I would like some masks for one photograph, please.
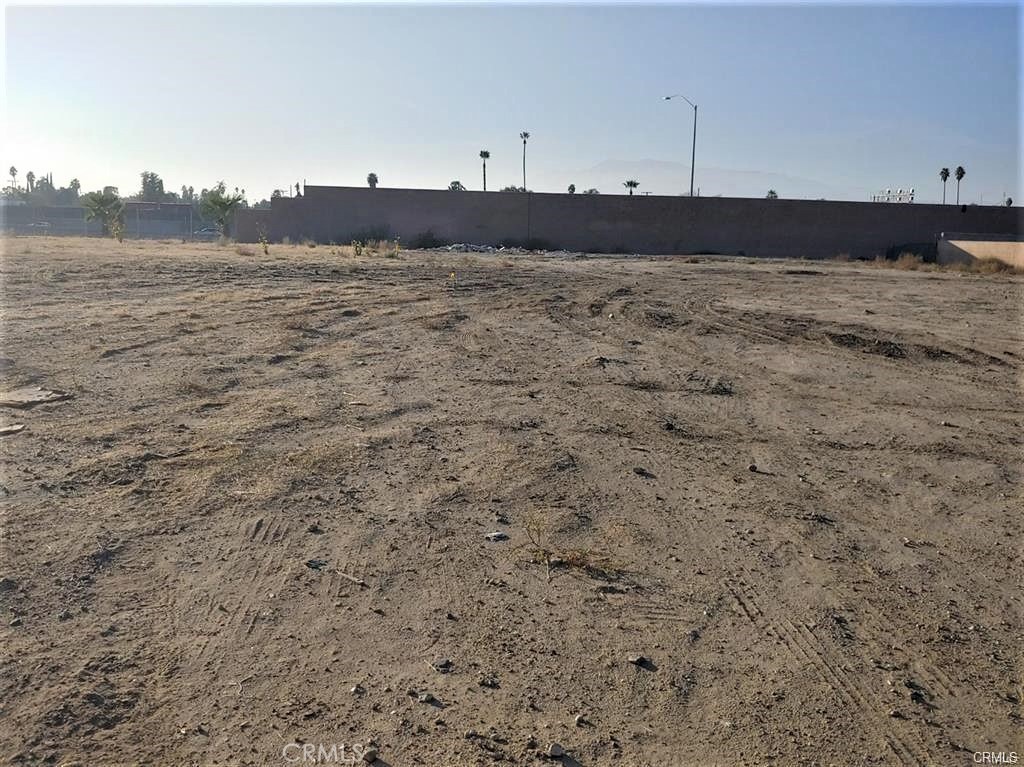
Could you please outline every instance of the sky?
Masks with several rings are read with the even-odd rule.
[[[6,7],[2,165],[52,176],[57,187],[77,176],[85,191],[115,184],[124,195],[138,190],[142,170],[158,172],[170,192],[188,184],[198,190],[222,180],[256,200],[297,181],[330,185],[364,185],[371,170],[385,187],[443,188],[456,179],[472,190],[482,188],[480,150],[489,149],[488,189],[522,184],[522,131],[529,131],[526,186],[536,191],[564,192],[568,184],[622,194],[624,179],[639,180],[638,193],[675,195],[688,191],[694,111],[684,101],[661,98],[678,92],[698,104],[695,183],[702,195],[763,196],[773,187],[780,196],[862,200],[885,188],[914,187],[921,203],[941,200],[940,167],[966,167],[960,201],[999,204],[1007,195],[1024,200],[1020,158],[1021,11],[1019,5],[811,5],[350,5],[346,6]]]

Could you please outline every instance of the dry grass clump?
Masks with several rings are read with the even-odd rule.
[[[904,251],[897,259],[893,260],[880,256],[867,263],[873,267],[910,271],[947,272],[954,272],[974,274],[1001,274],[1024,275],[1024,270],[997,259],[978,259],[968,262],[960,262],[948,264],[940,264],[932,262],[925,262],[919,255]],[[848,260],[848,255],[845,259],[841,256],[831,260],[842,261]]]
[[[553,570],[560,569],[578,570],[592,577],[604,580],[616,580],[624,575],[624,568],[609,555],[592,548],[579,548],[562,546],[553,540],[553,526],[549,518],[539,510],[527,514],[523,527],[529,542],[526,548],[530,563],[546,565],[547,577],[550,582]]]
[[[982,260],[978,260],[968,263],[958,263],[949,265],[947,268],[952,271],[958,271],[981,274],[1009,274],[1024,275],[1024,269],[1006,263],[997,259],[986,259]]]

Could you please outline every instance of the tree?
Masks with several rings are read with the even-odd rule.
[[[465,191],[466,187],[458,180],[454,180],[449,184],[448,191]]]
[[[487,150],[481,150],[479,153],[480,158],[482,159],[483,171],[483,191],[487,191],[486,182],[486,165],[487,161],[490,157],[490,152]]]
[[[36,178],[34,172],[30,171],[26,175],[27,190],[30,194],[33,192],[35,179]]]
[[[68,188],[73,192],[77,198],[81,188],[81,183],[77,178],[73,178],[70,183]]]
[[[226,192],[225,184],[222,180],[212,189],[203,194],[200,205],[200,209],[203,216],[214,221],[220,230],[222,236],[226,236],[229,223],[236,209],[241,206],[245,198],[241,193],[230,194]]]
[[[628,180],[622,183],[629,191],[629,195],[632,196],[635,189],[639,186],[639,182],[635,180]]]
[[[9,174],[12,179],[12,190],[17,192],[17,185],[16,180],[18,172],[16,167],[12,165],[9,170]]]
[[[104,234],[114,236],[121,240],[123,236],[123,226],[124,204],[116,192],[116,188],[107,186],[102,192],[92,192],[82,196],[80,200],[82,206],[85,210],[85,217],[87,221],[96,220],[100,221]]]
[[[767,194],[766,197],[768,199],[778,199],[778,195],[775,189],[770,189]]]
[[[575,184],[570,184],[567,189],[568,194],[575,194],[576,190]]]
[[[963,166],[958,166],[955,171],[955,177],[957,184],[957,196],[956,194],[957,203],[959,206],[960,184],[961,180],[966,176],[966,172]]]
[[[526,151],[527,141],[530,137],[530,133],[527,131],[521,131],[520,136],[523,142],[523,188],[525,191],[526,185]]]
[[[504,192],[526,192],[527,190],[523,187],[519,187],[512,185],[504,187],[499,191]]]
[[[1006,207],[1012,207],[1013,203],[1013,199],[1011,197],[1007,197],[1004,203]]]
[[[950,175],[950,172],[948,168],[945,167],[940,170],[939,176],[943,183],[943,196],[942,201],[944,205],[946,202],[946,183]]]
[[[601,193],[595,188],[589,188],[583,192],[583,194],[588,195],[596,195]]]
[[[141,174],[141,189],[137,199],[145,202],[158,203],[163,202],[165,197],[164,183],[161,177],[157,173],[144,170]]]
[[[367,183],[371,189],[376,189],[378,182],[378,177],[376,173],[372,172],[367,175]]]

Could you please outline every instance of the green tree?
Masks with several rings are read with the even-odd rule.
[[[776,190],[772,189],[770,189],[767,194],[766,197],[768,199],[777,199],[778,197]]]
[[[955,171],[955,178],[957,183],[956,200],[956,204],[960,205],[959,204],[960,188],[960,184],[961,180],[966,176],[966,172],[963,166],[958,166]]]
[[[632,196],[634,189],[638,188],[639,182],[635,180],[628,180],[622,183],[629,191],[629,195]]]
[[[165,197],[164,183],[161,177],[156,173],[144,170],[141,174],[141,189],[137,199],[145,202],[158,203],[163,202]]]
[[[18,172],[16,167],[12,165],[9,170],[9,174],[12,179],[12,191],[17,191],[17,185],[16,181]]]
[[[570,184],[567,189],[568,194],[575,194],[576,190],[575,184]]]
[[[479,155],[482,160],[483,168],[483,191],[486,191],[486,165],[487,161],[490,157],[490,152],[487,150],[480,150]]]
[[[943,196],[942,201],[944,205],[946,202],[946,184],[950,175],[949,168],[943,167],[940,171],[939,177],[943,183]]]
[[[520,134],[523,144],[523,189],[525,190],[527,185],[526,182],[526,153],[527,141],[530,137],[530,133],[527,131],[522,131]]]
[[[454,180],[449,184],[448,191],[465,191],[466,187],[458,180]]]
[[[31,194],[34,188],[35,176],[34,172],[30,171],[26,174],[27,191]]]
[[[583,194],[588,195],[596,195],[601,193],[595,188],[589,188],[583,192]]]
[[[375,189],[379,182],[377,174],[372,172],[367,175],[367,183],[371,189]]]
[[[124,203],[117,194],[115,187],[106,187],[102,192],[98,191],[81,196],[80,203],[85,210],[85,217],[87,221],[96,220],[100,221],[105,235],[112,235],[121,240],[123,236]]]
[[[227,193],[225,185],[222,180],[212,189],[203,194],[200,204],[200,209],[203,216],[216,224],[220,230],[222,236],[226,236],[231,219],[237,208],[241,206],[245,199],[243,194],[235,193]]]

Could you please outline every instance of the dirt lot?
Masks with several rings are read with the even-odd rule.
[[[1021,277],[900,271],[853,264],[701,259],[503,257],[404,252],[395,257],[273,245],[268,255],[230,246],[18,237],[3,242],[3,390],[34,384],[74,395],[29,409],[0,408],[0,426],[26,423],[22,432],[3,437],[3,542],[0,569],[0,758],[13,764],[304,765],[300,744],[378,748],[381,765],[553,764],[541,755],[554,741],[565,748],[564,765],[970,765],[975,751],[1024,752],[1021,467],[1024,427]]]

